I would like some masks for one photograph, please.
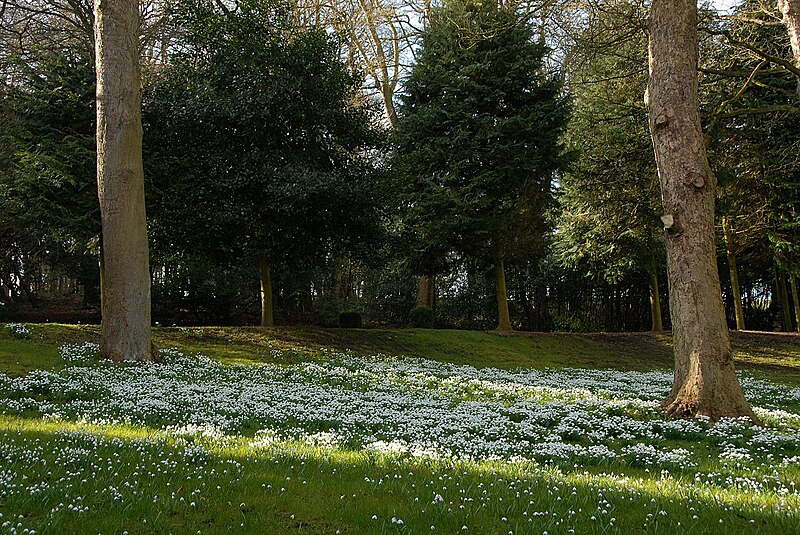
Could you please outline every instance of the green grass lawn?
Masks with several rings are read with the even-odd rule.
[[[514,335],[459,331],[284,328],[156,328],[153,336],[166,362],[158,365],[112,367],[96,360],[97,326],[31,325],[23,336],[0,325],[0,522],[0,533],[351,533],[763,533],[800,533],[800,348],[797,336],[748,333],[734,337],[738,366],[745,370],[744,389],[769,427],[762,430],[741,422],[665,421],[656,404],[669,384],[670,338],[663,335]]]
[[[315,448],[302,443],[282,442],[256,451],[236,443],[205,449],[199,452],[156,432],[105,426],[95,427],[13,419],[0,420],[5,448],[52,447],[43,458],[54,463],[47,469],[36,465],[29,477],[56,481],[81,477],[80,493],[43,489],[36,494],[3,499],[5,511],[25,511],[27,526],[31,519],[48,518],[51,524],[40,525],[41,533],[154,533],[242,532],[261,533],[509,533],[691,533],[796,533],[798,518],[796,514],[775,514],[780,498],[757,496],[716,487],[697,489],[690,477],[648,473],[641,469],[628,469],[623,477],[596,469],[571,472],[553,466],[420,460],[395,456]],[[109,494],[107,486],[134,487],[117,495]],[[92,452],[88,457],[74,455],[75,448]]]
[[[300,327],[279,327],[268,329],[253,327],[161,327],[153,329],[154,345],[158,348],[175,348],[188,353],[200,353],[226,363],[272,362],[271,350],[296,353],[299,360],[314,358],[321,348],[347,350],[366,355],[381,354],[410,356],[478,367],[523,368],[573,367],[645,371],[672,368],[671,336],[664,334],[642,333],[607,333],[585,334],[550,333],[516,333],[512,336],[476,331],[420,329],[343,329]],[[32,334],[28,340],[21,340],[0,329],[0,370],[12,375],[25,373],[31,369],[58,366],[58,348],[66,343],[99,342],[99,325],[36,324],[31,326]],[[737,366],[762,377],[800,385],[800,334],[779,333],[733,332],[732,339]]]

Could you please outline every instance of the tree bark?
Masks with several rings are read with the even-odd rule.
[[[273,307],[273,291],[271,277],[270,266],[267,257],[261,257],[259,261],[261,288],[261,327],[270,327],[274,326]]]
[[[800,69],[800,0],[778,0],[778,6],[783,16],[783,22],[786,26],[789,37],[795,65]],[[800,99],[800,76],[797,81],[796,90]]]
[[[733,230],[727,217],[723,217],[722,222],[729,270],[735,311],[736,329],[740,331],[745,329],[745,325],[738,271],[733,234]]]
[[[31,284],[27,283],[26,282],[18,269],[14,269],[14,273],[16,277],[19,282],[19,288],[23,291],[27,298],[30,304],[34,308],[38,308],[38,303],[34,296],[34,291]]]
[[[496,278],[496,291],[498,310],[498,314],[499,320],[497,330],[503,332],[508,332],[513,330],[511,324],[507,296],[507,292],[505,276],[504,263],[503,259],[500,258],[495,261],[494,269]]]
[[[417,297],[416,302],[417,306],[428,306],[427,299],[428,294],[429,296],[429,286],[430,282],[428,276],[420,276],[418,282],[418,286]]]
[[[792,293],[795,316],[795,328],[797,332],[800,332],[800,297],[798,294],[798,289],[797,276],[791,273],[790,278],[790,284]]]
[[[397,84],[399,68],[399,37],[393,27],[392,45],[394,74],[390,76],[384,44],[384,39],[378,29],[378,22],[375,11],[375,5],[361,0],[357,0],[364,16],[374,53],[374,61],[377,69],[373,69],[376,81],[376,86],[382,97],[388,121],[393,129],[397,124],[397,114],[393,99],[395,88]],[[364,60],[369,61],[368,57],[364,54]],[[378,70],[381,76],[376,75]]]
[[[101,238],[99,249],[99,272],[100,294],[101,316],[101,327],[102,325],[102,308],[104,300],[103,296],[103,292],[105,277],[105,267],[104,250],[102,244],[102,240]]]
[[[435,276],[426,276],[424,275],[419,278],[417,296],[416,302],[417,306],[424,306],[432,308],[434,307],[435,286]]]
[[[791,310],[788,292],[784,275],[782,270],[776,263],[775,271],[777,296],[780,304],[783,323],[783,330],[786,332],[790,332],[794,331],[794,327],[791,314]]]
[[[697,30],[697,6],[694,0],[653,0],[649,23],[649,78],[647,98],[650,128],[662,193],[671,313],[675,359],[675,372],[672,390],[663,405],[668,414],[676,417],[707,416],[715,420],[724,416],[746,416],[757,421],[745,397],[735,374],[729,332],[726,323],[716,262],[714,235],[714,211],[715,179],[708,164],[700,121],[697,90],[698,43]]]
[[[652,324],[652,331],[659,332],[663,331],[663,323],[661,309],[661,305],[659,289],[658,277],[656,273],[650,273],[650,300]]]
[[[141,94],[139,46],[139,9],[136,0],[95,0],[95,48],[97,80],[97,175],[102,227],[103,252],[101,354],[114,361],[149,361],[153,359],[151,335],[150,278],[142,158]]]

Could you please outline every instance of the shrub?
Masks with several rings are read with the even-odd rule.
[[[432,308],[425,306],[417,306],[411,310],[410,317],[410,323],[412,327],[419,328],[432,328],[434,323],[434,312]]]
[[[557,315],[553,318],[555,330],[559,332],[574,332],[578,333],[583,332],[599,332],[603,330],[602,326],[575,315],[569,315],[563,314],[561,315]]]
[[[340,312],[339,317],[339,323],[340,327],[345,328],[360,328],[362,325],[362,317],[360,312],[355,310],[348,310]]]

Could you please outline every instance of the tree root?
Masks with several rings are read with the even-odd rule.
[[[661,403],[661,407],[671,419],[689,419],[701,416],[709,418],[713,423],[724,417],[735,418],[747,417],[754,425],[764,427],[763,422],[754,414],[750,408],[733,407],[728,411],[708,410],[699,403],[687,400],[680,397],[672,399],[668,398]]]

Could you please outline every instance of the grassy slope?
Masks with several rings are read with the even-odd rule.
[[[622,487],[619,479],[605,481],[605,467],[560,474],[557,469],[501,466],[468,463],[396,461],[353,451],[324,452],[298,444],[255,456],[232,444],[199,461],[187,460],[168,436],[155,430],[0,416],[0,441],[10,447],[39,450],[46,463],[27,464],[24,458],[10,468],[36,481],[58,480],[77,470],[85,482],[75,490],[85,497],[86,513],[49,512],[56,503],[71,503],[55,489],[33,500],[25,493],[0,499],[7,511],[25,512],[25,524],[43,528],[42,533],[82,533],[89,525],[95,532],[164,533],[171,532],[340,533],[422,533],[435,523],[438,532],[455,533],[468,524],[472,533],[568,533],[571,527],[579,533],[716,533],[721,520],[729,533],[792,533],[796,518],[776,512],[775,495],[762,497],[715,487],[702,491],[694,488],[692,474],[676,473],[666,479],[634,466],[618,472],[629,479]],[[319,348],[349,349],[359,353],[403,354],[459,363],[506,368],[566,366],[646,370],[671,366],[670,337],[647,334],[547,334],[504,336],[479,332],[420,330],[358,330],[291,328],[205,328],[196,329],[160,328],[154,330],[155,345],[202,353],[226,362],[270,361],[270,349],[297,351],[296,360],[312,359]],[[59,367],[58,345],[98,340],[97,326],[31,325],[32,337],[20,341],[0,326],[0,370],[17,376],[33,369]],[[748,333],[733,337],[739,365],[776,381],[800,383],[800,336]],[[107,484],[131,483],[143,497],[118,504],[102,492]],[[68,457],[83,440],[91,453],[87,459]],[[165,443],[138,443],[135,438],[164,436]],[[160,472],[164,459],[175,461],[175,468]],[[405,519],[403,528],[388,522],[393,515]],[[442,493],[444,504],[431,504],[433,494]],[[84,431],[77,435],[65,435],[64,431]]]
[[[302,327],[283,327],[264,330],[256,327],[203,327],[199,328],[154,328],[154,344],[160,348],[174,347],[189,353],[199,352],[224,362],[270,361],[270,349],[293,350],[305,356],[322,348],[349,350],[363,354],[407,355],[481,367],[515,368],[576,367],[645,370],[669,368],[672,364],[670,336],[649,333],[609,334],[520,333],[510,336],[472,331],[410,329],[326,329]],[[0,329],[0,370],[13,375],[23,374],[33,368],[57,366],[57,347],[64,344],[99,340],[99,327],[92,325],[31,324],[33,335],[29,340],[14,339],[5,329]],[[738,367],[753,371],[756,375],[786,383],[800,384],[800,334],[733,332],[733,343]]]
[[[36,342],[31,340],[20,340],[9,337],[6,333],[1,333],[0,338],[0,370],[15,376],[21,375],[38,368],[52,368],[58,366],[61,361],[59,357],[57,345]]]
[[[0,499],[12,511],[26,511],[25,524],[50,517],[40,533],[88,533],[88,527],[99,533],[187,533],[320,534],[436,533],[523,534],[530,533],[597,534],[720,533],[723,525],[728,533],[796,534],[796,518],[776,512],[778,498],[745,494],[716,486],[697,490],[690,474],[654,475],[640,468],[629,469],[624,480],[613,478],[600,469],[565,473],[556,467],[446,461],[374,456],[366,452],[322,450],[299,443],[282,443],[256,454],[234,442],[225,447],[212,446],[213,455],[186,458],[182,446],[153,430],[0,417],[0,437],[12,446],[36,445],[48,463],[31,467],[31,479],[85,478],[79,488],[80,501],[49,492],[34,499],[23,493]],[[106,484],[127,481],[143,498],[117,502],[105,492]],[[47,511],[60,500],[88,508],[80,514],[62,508],[54,514]],[[70,450],[79,444],[92,450],[87,458],[73,459],[58,452]],[[393,516],[404,520],[402,526],[389,522]],[[441,494],[443,502],[431,503],[434,495]],[[161,470],[171,460],[175,468]]]

